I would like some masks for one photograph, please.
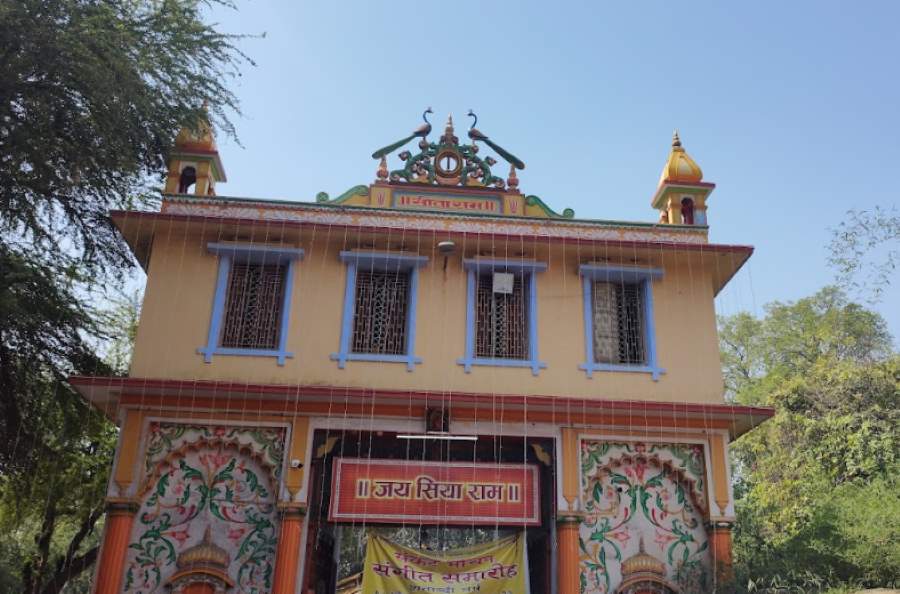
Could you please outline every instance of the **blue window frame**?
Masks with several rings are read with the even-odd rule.
[[[540,369],[546,368],[546,363],[539,360],[538,353],[537,318],[537,299],[535,273],[546,270],[546,263],[532,261],[488,259],[477,258],[463,260],[463,265],[467,273],[466,330],[465,355],[456,362],[463,366],[466,373],[471,372],[472,366],[526,367],[531,369],[533,375],[538,375]],[[503,272],[521,275],[526,298],[527,342],[527,359],[514,359],[476,356],[476,292],[479,275]]]
[[[423,360],[414,354],[416,331],[416,317],[418,293],[418,268],[427,264],[428,258],[424,256],[400,254],[385,252],[351,251],[342,251],[339,258],[347,265],[347,277],[345,289],[339,352],[331,354],[331,359],[338,362],[338,367],[343,369],[348,361],[362,361],[396,363],[405,363],[408,371],[413,371],[416,364],[420,364]],[[408,273],[408,291],[406,307],[405,350],[400,354],[353,352],[353,338],[357,297],[357,280],[360,272],[369,272]]]
[[[658,381],[659,376],[666,371],[657,364],[656,343],[652,282],[663,277],[662,269],[636,267],[584,264],[579,267],[579,271],[582,276],[586,361],[578,367],[585,371],[589,379],[595,371],[630,372],[649,373],[654,381]],[[643,361],[639,363],[614,363],[598,362],[594,351],[594,286],[597,282],[621,285],[636,285],[640,292],[640,328],[643,345]]]
[[[218,273],[206,346],[198,348],[198,353],[203,355],[205,363],[211,363],[214,355],[226,355],[276,357],[278,365],[284,365],[286,358],[293,358],[293,353],[287,351],[288,330],[290,315],[290,307],[296,263],[303,258],[304,249],[259,245],[219,243],[208,243],[208,250],[219,257]],[[283,294],[280,312],[280,323],[277,348],[271,349],[245,348],[228,348],[221,346],[229,281],[234,264],[259,264],[286,265]]]

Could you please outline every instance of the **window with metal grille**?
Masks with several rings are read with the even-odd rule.
[[[358,270],[356,278],[355,310],[352,340],[352,353],[361,353],[401,355],[407,352],[407,327],[410,275],[410,271],[370,271]]]
[[[511,293],[494,292],[493,274],[478,275],[476,283],[475,323],[475,356],[486,358],[515,359],[528,359],[529,355],[527,340],[527,307],[522,274],[515,274]]]
[[[270,349],[278,349],[287,265],[277,264],[234,263],[231,268],[227,292],[221,342],[221,346],[227,348]]]
[[[600,363],[627,364],[644,364],[646,360],[643,325],[643,303],[642,286],[636,283],[595,282],[593,286],[593,342],[595,362]]]

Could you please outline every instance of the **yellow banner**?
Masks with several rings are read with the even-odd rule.
[[[365,563],[363,570],[362,594],[412,594],[429,593],[452,594],[472,593],[485,594],[528,594],[528,570],[524,539],[521,534],[498,541],[446,552],[423,551],[407,548],[384,539],[371,533],[368,539]]]

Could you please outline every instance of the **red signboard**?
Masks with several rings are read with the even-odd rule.
[[[439,462],[335,458],[333,467],[332,496],[329,514],[329,521],[347,522],[485,525],[540,525],[538,470],[535,465],[456,462]]]

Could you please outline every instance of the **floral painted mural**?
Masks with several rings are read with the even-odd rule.
[[[587,440],[581,443],[582,500],[585,517],[580,529],[581,557],[581,590],[583,594],[620,594],[633,591],[674,592],[685,594],[708,591],[711,565],[706,532],[703,520],[707,504],[706,470],[702,446],[685,444],[619,443]],[[635,586],[643,581],[648,585]]]
[[[200,543],[208,526],[212,542],[228,552],[228,576],[236,583],[232,591],[249,594],[264,594],[271,590],[277,535],[276,508],[278,488],[284,454],[285,428],[225,426],[171,423],[150,423],[145,452],[145,475],[139,495],[141,506],[134,523],[126,566],[124,589],[128,594],[148,594],[166,591],[166,582],[175,573],[178,554]]]

